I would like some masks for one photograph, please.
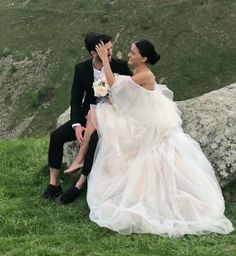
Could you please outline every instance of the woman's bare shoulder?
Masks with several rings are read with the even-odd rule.
[[[155,80],[155,77],[153,73],[149,70],[145,71],[139,73],[132,76],[133,81],[137,83],[138,84],[142,85],[146,83],[146,82],[151,80]]]

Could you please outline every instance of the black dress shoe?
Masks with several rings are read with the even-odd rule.
[[[71,188],[60,196],[59,199],[60,203],[63,204],[67,204],[71,203],[79,197],[80,191],[78,188],[74,186],[74,187]]]
[[[43,196],[46,199],[53,199],[58,197],[63,193],[62,188],[60,185],[56,186],[55,186],[51,184],[49,184]]]

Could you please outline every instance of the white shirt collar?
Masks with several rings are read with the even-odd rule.
[[[105,76],[104,69],[103,67],[101,70],[99,70],[93,67],[94,79],[94,81],[96,81],[100,79]]]

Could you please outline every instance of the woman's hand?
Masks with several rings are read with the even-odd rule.
[[[95,48],[99,57],[100,57],[102,62],[106,78],[107,82],[111,88],[115,81],[115,78],[113,72],[112,72],[108,56],[108,51],[103,42],[101,41]]]
[[[106,59],[108,59],[108,51],[105,46],[103,42],[101,41],[99,42],[102,42],[97,45],[96,46],[95,48],[98,55],[101,59],[102,61]]]

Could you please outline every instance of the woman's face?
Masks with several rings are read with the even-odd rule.
[[[138,49],[134,43],[131,45],[131,49],[129,54],[128,55],[129,58],[128,63],[133,66],[137,66],[146,61],[146,58],[141,56],[141,54],[140,54]]]

